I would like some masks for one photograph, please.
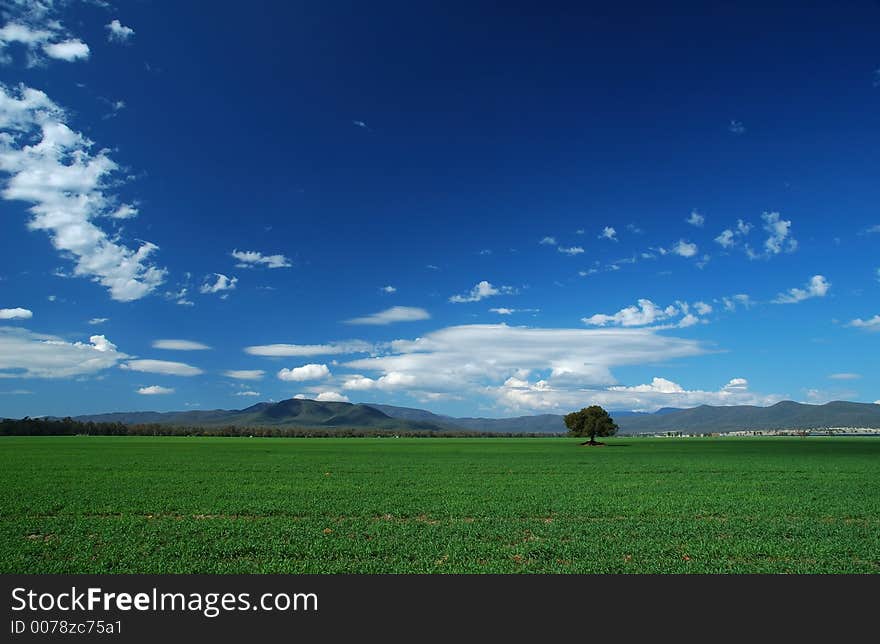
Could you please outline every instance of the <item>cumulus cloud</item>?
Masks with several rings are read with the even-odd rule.
[[[596,404],[609,409],[629,409],[637,411],[652,412],[664,407],[692,407],[703,404],[720,405],[768,405],[779,401],[784,397],[775,394],[767,395],[756,394],[749,391],[747,379],[735,378],[716,391],[688,390],[677,383],[656,376],[651,383],[631,386],[612,386],[601,389],[579,389],[573,390],[556,387],[543,380],[532,382],[511,378],[492,392],[497,401],[507,409],[521,411],[551,411],[564,410]]]
[[[114,366],[128,355],[118,351],[116,346],[102,335],[91,335],[88,343],[80,342],[69,342],[54,336],[34,333],[17,327],[0,327],[0,377],[60,378],[91,375]]]
[[[135,218],[139,213],[139,209],[129,204],[122,204],[108,215],[109,217],[121,220]]]
[[[416,321],[430,319],[430,315],[425,309],[414,307],[395,306],[385,310],[372,314],[347,320],[346,324],[365,325],[385,325],[398,322]]]
[[[217,273],[213,274],[216,278],[212,284],[209,278],[203,284],[200,289],[200,292],[204,294],[211,294],[235,289],[238,279],[235,277],[230,278],[225,275]]]
[[[319,402],[350,402],[348,397],[344,395],[334,391],[325,391],[320,393],[313,399]]]
[[[846,326],[872,331],[880,331],[880,315],[876,315],[873,317],[866,320],[859,318],[853,320]]]
[[[579,246],[568,247],[558,246],[558,252],[572,256],[585,253],[583,248]]]
[[[134,36],[135,32],[132,28],[121,24],[121,23],[118,19],[114,19],[104,27],[108,30],[108,41],[112,42],[123,43],[129,41]]]
[[[511,294],[517,292],[511,287],[507,286],[503,286],[499,288],[494,287],[490,282],[483,280],[474,286],[469,293],[461,295],[454,295],[449,298],[449,302],[458,303],[476,302],[495,295],[502,294]]]
[[[728,248],[732,247],[735,243],[734,238],[734,233],[731,229],[726,229],[713,240],[724,248]]]
[[[498,325],[465,325],[444,328],[413,340],[397,340],[391,343],[386,354],[347,362],[342,366],[358,372],[379,372],[380,378],[368,378],[375,381],[385,377],[382,387],[392,390],[396,385],[408,391],[454,392],[471,391],[483,392],[513,376],[523,378],[531,372],[545,371],[554,383],[601,385],[616,384],[611,367],[666,361],[674,358],[700,355],[707,352],[699,342],[660,335],[648,329],[561,329],[518,327]],[[366,381],[366,376],[356,376],[347,383],[347,389],[366,389],[377,386]]]
[[[804,300],[816,297],[824,297],[832,285],[823,275],[814,275],[805,286],[805,288],[791,288],[785,293],[779,293],[772,303],[783,304],[797,303]]]
[[[87,59],[90,53],[89,47],[79,39],[68,37],[62,25],[57,20],[44,20],[40,26],[26,24],[28,21],[17,21],[13,20],[4,25],[0,30],[0,62],[10,62],[10,58],[6,50],[11,44],[17,44],[23,47],[28,55],[28,64],[32,66],[38,64],[44,55],[50,58],[70,62]]]
[[[697,302],[693,306],[697,314],[691,312],[691,305],[686,302],[678,301],[674,304],[663,307],[659,307],[649,299],[639,299],[636,304],[624,308],[612,314],[597,314],[581,319],[584,323],[593,326],[615,326],[630,327],[647,326],[681,316],[677,324],[682,329],[705,321],[699,316],[705,315],[712,312],[712,307],[703,302]]]
[[[557,241],[555,237],[549,236],[545,237],[539,241],[539,244],[544,245],[553,245],[553,246],[557,245]]]
[[[265,373],[263,370],[228,370],[223,372],[223,375],[230,378],[242,380],[258,380],[263,378]]]
[[[244,268],[253,268],[257,266],[262,265],[270,269],[283,268],[291,267],[292,263],[288,258],[283,255],[278,254],[272,255],[264,255],[257,251],[240,251],[236,249],[231,252],[231,256],[239,261],[235,267]]]
[[[606,239],[614,241],[617,241],[616,232],[615,228],[607,226],[604,227],[602,232],[599,236],[600,239]]]
[[[750,249],[746,249],[750,258],[767,257],[779,254],[784,251],[790,253],[795,251],[798,246],[798,242],[791,235],[791,230],[792,222],[789,220],[783,220],[778,212],[766,212],[762,214],[762,219],[764,223],[763,227],[768,236],[764,243],[764,251],[763,255]]]
[[[689,224],[696,227],[703,227],[705,221],[705,217],[698,212],[697,210],[693,210],[690,215],[685,221]]]
[[[75,260],[74,275],[90,278],[108,289],[112,299],[119,301],[137,300],[149,294],[164,281],[166,271],[150,264],[149,259],[158,248],[155,244],[144,242],[135,250],[122,245],[94,223],[94,219],[110,214],[114,206],[113,199],[105,194],[110,178],[119,169],[104,149],[92,153],[93,142],[67,126],[65,113],[42,92],[22,85],[14,92],[0,84],[0,127],[4,132],[0,139],[0,170],[11,175],[2,193],[3,199],[31,202],[29,229],[46,231],[57,251]]]
[[[120,368],[125,370],[166,375],[183,376],[189,377],[203,374],[203,370],[185,363],[170,361],[147,359],[136,359],[120,364]]]
[[[303,381],[323,379],[331,375],[330,371],[326,364],[316,364],[312,363],[291,369],[283,368],[278,372],[277,376],[280,380],[287,381]]]
[[[14,308],[4,308],[0,309],[0,320],[29,319],[33,317],[33,313],[28,309],[18,307]]]
[[[683,240],[679,240],[669,251],[670,252],[687,258],[695,256],[698,252],[698,248],[697,244],[687,242]]]
[[[352,340],[315,345],[280,344],[260,345],[246,347],[244,351],[251,355],[271,357],[305,357],[323,355],[330,355],[364,353],[372,353],[375,348],[373,344],[360,340]]]
[[[174,389],[157,385],[152,385],[139,388],[136,392],[141,395],[163,395],[172,394],[176,391]]]
[[[394,286],[390,285],[387,285],[379,289],[383,292],[387,294],[392,294],[396,292],[397,290]]]
[[[212,348],[202,343],[188,340],[174,339],[161,339],[153,342],[152,345],[154,348],[168,350],[188,351],[201,350],[208,350]]]
[[[368,377],[358,374],[347,377],[342,384],[342,389],[363,391],[368,390],[392,390],[414,386],[417,382],[415,375],[395,372],[391,372],[376,379],[372,379]]]

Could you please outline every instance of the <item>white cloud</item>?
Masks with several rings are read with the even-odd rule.
[[[122,25],[118,19],[114,19],[104,27],[108,30],[108,41],[121,43],[126,42],[134,36],[135,32],[132,28]]]
[[[200,375],[205,372],[198,368],[181,362],[147,359],[136,359],[120,364],[120,368],[125,370],[166,375],[183,376],[187,377]]]
[[[474,286],[469,293],[462,295],[454,295],[449,298],[449,302],[457,303],[476,302],[484,299],[488,297],[500,294],[512,294],[516,292],[512,287],[507,286],[503,286],[499,288],[494,287],[490,282],[483,280]]]
[[[695,256],[698,252],[698,248],[697,244],[687,242],[683,240],[680,240],[668,251],[686,258]]]
[[[745,133],[746,129],[741,121],[735,120],[730,120],[728,127],[728,131],[735,135],[740,135]]]
[[[737,294],[729,297],[722,297],[721,300],[726,311],[732,312],[736,310],[738,305],[748,310],[755,304],[748,294]]]
[[[706,315],[712,313],[713,307],[707,303],[700,301],[696,301],[693,306],[697,311],[699,315]]]
[[[614,241],[617,241],[616,232],[615,228],[606,226],[604,227],[602,232],[599,236],[600,239],[606,239]]]
[[[578,271],[578,275],[582,277],[586,277],[592,275],[593,275],[599,272],[598,269],[594,268],[590,268],[590,269]]]
[[[348,398],[344,395],[334,391],[325,391],[318,394],[314,399],[319,402],[350,402]]]
[[[31,16],[18,16],[0,28],[0,62],[7,62],[11,60],[5,50],[9,45],[16,43],[24,47],[28,55],[28,66],[40,64],[42,54],[54,59],[70,62],[88,58],[90,51],[88,46],[78,39],[68,37],[61,23],[56,20],[46,20],[46,15],[38,16],[30,10]],[[29,17],[40,19],[40,26],[26,24]],[[28,13],[28,8],[26,4],[19,2],[19,12]]]
[[[562,389],[542,380],[533,383],[512,378],[491,392],[506,409],[522,411],[562,411],[595,404],[611,409],[631,409],[637,411],[652,412],[664,407],[692,407],[703,404],[720,405],[741,405],[745,404],[762,405],[772,404],[782,399],[780,395],[760,395],[748,391],[748,381],[742,378],[734,378],[717,391],[687,390],[677,383],[663,378],[654,377],[650,384],[630,386],[612,386],[602,389]]]
[[[361,317],[350,319],[346,321],[347,324],[366,325],[385,325],[397,322],[401,322],[416,321],[430,319],[430,315],[425,309],[414,307],[395,306],[380,312]]]
[[[392,390],[414,386],[417,382],[415,375],[395,372],[390,372],[376,379],[372,379],[359,374],[347,377],[342,384],[342,389],[363,391],[368,390]]]
[[[394,286],[390,285],[387,285],[379,289],[383,292],[388,294],[392,294],[396,292],[397,290]]]
[[[547,236],[540,240],[539,244],[544,245],[557,245],[557,241],[555,237],[549,236]]]
[[[584,249],[579,246],[570,247],[566,247],[558,246],[558,252],[572,256],[584,253]]]
[[[258,380],[263,378],[265,373],[263,370],[228,370],[223,372],[223,375],[230,378],[242,380]]]
[[[129,204],[122,204],[117,209],[110,213],[110,217],[114,219],[130,219],[136,217],[139,213],[139,209]]]
[[[510,315],[517,311],[515,309],[500,307],[498,308],[491,308],[490,311],[496,313],[500,315]]]
[[[29,390],[21,389],[16,389],[14,390],[0,391],[0,395],[31,395],[35,392]]]
[[[725,229],[722,233],[715,237],[714,241],[721,245],[724,248],[728,248],[732,247],[735,243],[734,238],[734,232],[729,229]]]
[[[793,252],[797,249],[798,243],[795,239],[791,237],[791,228],[792,222],[789,220],[783,220],[778,212],[766,212],[761,215],[764,222],[764,229],[769,235],[764,244],[765,255],[770,256],[778,254],[784,250],[786,252]],[[749,257],[755,257],[759,256],[752,252]]]
[[[235,267],[244,268],[253,268],[259,265],[263,265],[270,269],[283,268],[291,267],[293,265],[291,261],[283,255],[278,254],[274,255],[265,255],[256,251],[240,251],[236,249],[231,252],[231,256],[240,262]]]
[[[28,309],[18,307],[14,308],[4,308],[0,309],[0,320],[29,319],[33,317],[33,313]]]
[[[866,320],[859,318],[853,320],[846,326],[857,328],[859,328],[871,331],[880,331],[880,315],[875,315],[874,317]]]
[[[49,57],[70,62],[82,59],[87,59],[90,54],[90,50],[87,44],[77,39],[69,39],[64,41],[55,43],[49,43],[43,46],[43,50]]]
[[[106,287],[115,301],[131,301],[145,297],[164,281],[166,271],[149,264],[149,258],[159,247],[144,241],[136,251],[121,245],[93,223],[93,219],[108,214],[113,200],[104,193],[110,177],[118,168],[103,149],[92,154],[93,142],[66,126],[64,112],[42,92],[21,85],[16,94],[0,84],[0,129],[6,130],[0,138],[0,170],[11,175],[1,195],[5,200],[19,200],[31,203],[29,229],[47,231],[56,250],[75,261],[74,275],[88,277]]]
[[[358,340],[346,341],[317,345],[277,344],[248,346],[244,350],[247,354],[270,357],[305,357],[323,355],[331,355],[361,353],[372,353],[375,348],[373,344]]]
[[[831,286],[824,276],[815,274],[805,286],[805,288],[791,288],[788,292],[778,294],[773,303],[781,304],[792,303],[797,303],[810,298],[819,297],[824,297],[827,293]]]
[[[176,339],[161,339],[153,342],[152,344],[153,348],[168,350],[190,351],[197,350],[208,350],[212,348],[202,343],[193,341]]]
[[[691,225],[697,227],[703,227],[705,221],[705,217],[698,212],[697,210],[693,210],[690,215],[686,222]]]
[[[250,390],[244,390],[242,391],[237,391],[234,395],[238,396],[255,397],[259,397],[261,394],[258,392]]]
[[[157,385],[143,387],[138,389],[136,393],[143,395],[163,395],[172,394],[176,392],[173,388],[169,388]]]
[[[110,319],[108,318],[93,318],[88,321],[89,326],[90,325],[99,325],[104,323],[108,321]]]
[[[277,376],[280,380],[287,381],[303,381],[323,379],[331,375],[330,371],[326,364],[307,364],[293,369],[283,368],[278,372]]]
[[[860,379],[862,376],[856,373],[835,373],[828,376],[829,379],[840,380],[853,380]]]
[[[611,367],[667,361],[677,357],[695,356],[707,352],[699,342],[660,335],[649,329],[561,329],[517,327],[498,324],[447,327],[413,340],[397,340],[391,343],[388,354],[346,362],[343,367],[363,372],[378,372],[387,379],[382,386],[392,389],[396,382],[408,392],[422,390],[435,392],[486,391],[513,376],[521,378],[530,372],[549,371],[551,381],[566,384],[610,385],[615,383]],[[348,383],[349,388],[370,388],[369,382],[354,380]]]
[[[213,273],[216,279],[212,285],[209,279],[200,287],[200,292],[204,294],[211,294],[235,289],[238,279],[235,277],[230,278],[225,275],[217,273]]]
[[[128,357],[102,335],[92,335],[89,339],[89,343],[77,342],[71,343],[54,336],[34,333],[17,327],[0,327],[0,377],[63,378],[67,377],[91,375],[114,366],[119,361]]]

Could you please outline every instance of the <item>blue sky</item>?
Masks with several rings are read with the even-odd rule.
[[[496,3],[213,3],[209,12],[201,2],[5,1],[0,26],[0,416],[81,414],[106,411],[232,408],[295,396],[415,406],[453,415],[501,416],[568,411],[596,402],[612,410],[845,399],[872,403],[879,400],[880,285],[878,155],[880,148],[880,5],[869,2],[806,8],[799,2],[760,7],[702,3],[615,9],[541,2],[498,8]]]

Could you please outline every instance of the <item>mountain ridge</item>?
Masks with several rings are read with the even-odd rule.
[[[373,403],[328,402],[294,398],[275,402],[262,402],[240,410],[206,410],[170,412],[117,412],[76,416],[75,420],[86,422],[119,422],[125,424],[151,424],[218,426],[337,427],[419,431],[470,431],[508,433],[533,433],[560,434],[566,431],[562,415],[550,414],[504,418],[455,417],[438,414],[422,409]],[[634,434],[667,431],[712,432],[770,429],[812,429],[833,426],[880,428],[880,404],[834,401],[820,405],[782,401],[768,407],[750,406],[719,406],[703,405],[687,409],[663,408],[653,413],[625,412],[609,412],[619,425],[621,433]]]

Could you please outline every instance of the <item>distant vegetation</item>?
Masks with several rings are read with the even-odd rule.
[[[80,421],[70,418],[57,419],[25,418],[21,419],[0,419],[0,436],[71,436],[80,435],[103,436],[202,436],[235,437],[333,438],[348,437],[474,437],[547,437],[546,433],[537,434],[482,432],[462,430],[398,430],[363,427],[323,427],[259,426],[252,427],[231,425],[221,426],[188,426],[153,423],[127,424],[120,422],[104,422]]]

